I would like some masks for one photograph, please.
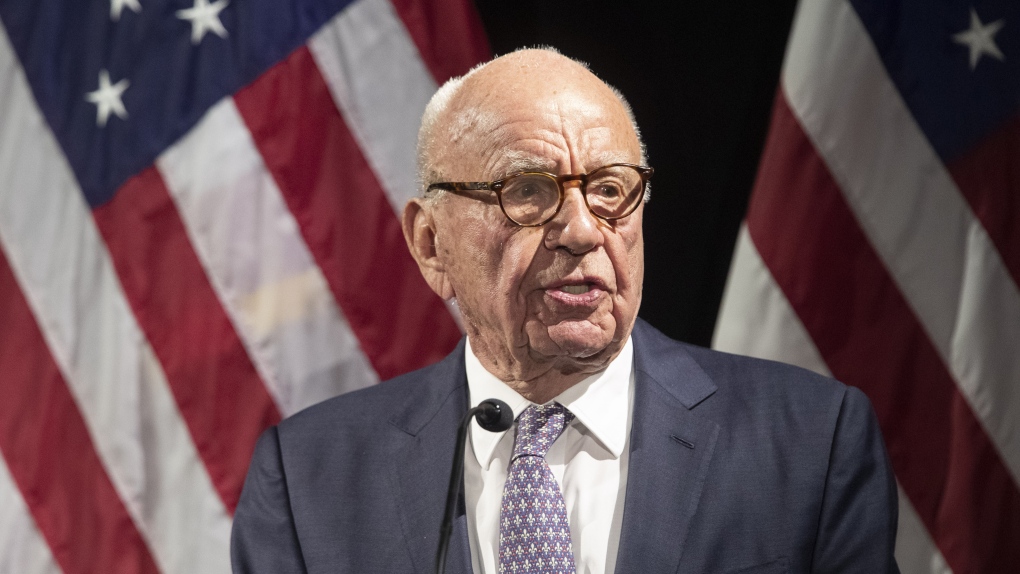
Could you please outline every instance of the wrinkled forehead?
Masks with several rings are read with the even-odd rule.
[[[615,162],[639,162],[640,146],[626,109],[610,88],[585,68],[557,54],[539,53],[516,53],[496,60],[468,77],[450,104],[443,122],[445,146],[438,159],[442,167],[460,172],[474,171],[473,177],[481,177],[481,172],[492,178],[527,169],[547,171],[567,170],[571,161],[580,161],[584,170]]]

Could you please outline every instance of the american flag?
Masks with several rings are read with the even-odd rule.
[[[449,352],[461,336],[453,315],[425,284],[403,242],[398,212],[416,191],[414,146],[421,112],[437,85],[487,57],[489,48],[469,0],[3,0],[0,4],[0,539],[1,573],[228,573],[231,518],[257,435],[268,425],[314,402],[428,364]]]
[[[803,0],[798,7],[775,101],[771,127],[744,225],[740,233],[714,341],[716,348],[792,362],[833,376],[866,391],[877,411],[900,489],[900,524],[897,555],[903,572],[1005,573],[1020,568],[1020,234],[1020,4],[1013,0]]]

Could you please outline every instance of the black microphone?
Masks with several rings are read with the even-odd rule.
[[[491,432],[501,432],[510,428],[514,420],[513,412],[505,402],[497,399],[488,399],[468,411],[462,421],[459,428],[444,516],[440,531],[439,544],[436,560],[436,574],[445,574],[446,556],[452,531],[452,524],[459,496],[460,485],[462,480],[467,431],[472,418],[477,419],[480,426],[484,429]]]

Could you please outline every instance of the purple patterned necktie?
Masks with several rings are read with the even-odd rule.
[[[519,417],[516,439],[503,494],[500,518],[499,574],[575,574],[575,566],[567,515],[561,490],[545,459],[547,451],[574,417],[568,410],[558,403],[545,406],[530,406]]]

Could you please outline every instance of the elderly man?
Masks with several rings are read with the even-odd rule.
[[[449,573],[895,572],[896,489],[874,415],[861,392],[793,367],[677,344],[638,319],[643,273],[642,218],[649,176],[637,128],[623,98],[579,64],[549,50],[523,50],[494,60],[443,86],[428,106],[418,142],[424,194],[407,205],[402,222],[409,247],[431,289],[459,307],[467,337],[443,362],[371,388],[321,403],[269,430],[259,443],[235,518],[232,550],[235,572],[431,573],[459,421],[469,407],[491,397],[508,402],[517,421],[509,431],[491,434],[472,423],[465,460],[463,501],[453,530]]]

